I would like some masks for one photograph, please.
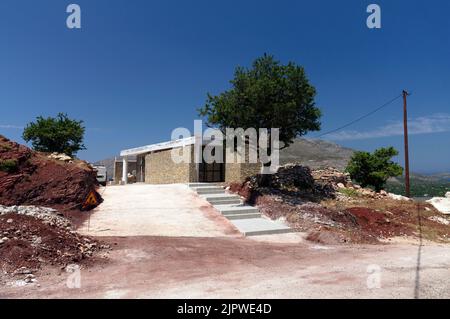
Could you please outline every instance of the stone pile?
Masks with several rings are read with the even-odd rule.
[[[317,183],[322,184],[330,184],[337,189],[339,184],[341,184],[346,187],[348,186],[352,186],[352,182],[350,176],[350,174],[342,172],[332,167],[329,167],[325,169],[316,169],[311,172],[314,179]]]
[[[8,206],[0,205],[0,216],[11,213],[29,216],[34,217],[41,220],[46,224],[57,227],[71,229],[71,224],[69,220],[63,217],[62,213],[61,213],[54,209],[50,208],[35,206]]]
[[[61,161],[68,162],[72,161],[72,158],[69,156],[65,154],[61,153],[54,152],[49,155],[46,157],[53,159]]]
[[[309,167],[293,164],[289,164],[279,168],[276,174],[272,175],[271,185],[276,188],[283,189],[288,189],[295,188],[303,190],[310,190],[314,189],[315,183],[314,179],[312,175]]]

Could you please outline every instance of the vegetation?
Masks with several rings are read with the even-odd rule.
[[[411,197],[443,197],[446,193],[450,191],[450,182],[443,180],[433,180],[427,181],[417,178],[411,177]],[[405,195],[404,179],[403,178],[398,181],[388,181],[386,185],[386,190],[389,192],[402,195]]]
[[[339,192],[349,197],[355,198],[360,196],[357,190],[349,188],[341,188],[343,189],[339,189]]]
[[[27,142],[31,141],[33,149],[44,152],[54,152],[63,153],[72,156],[80,150],[86,149],[83,143],[85,128],[83,125],[83,121],[77,121],[68,118],[67,114],[59,113],[56,118],[49,117],[45,118],[39,116],[36,121],[28,124],[24,130],[23,135],[23,139]]]
[[[255,60],[251,68],[238,67],[235,71],[234,78],[230,81],[232,88],[216,96],[208,95],[206,105],[198,111],[201,116],[206,117],[207,125],[211,127],[217,127],[224,132],[226,128],[240,128],[244,129],[253,128],[258,132],[260,128],[279,128],[279,137],[282,149],[289,146],[297,136],[303,135],[310,131],[319,130],[321,113],[314,103],[316,90],[308,81],[304,68],[292,62],[284,66],[272,56],[267,54]],[[269,145],[268,153],[270,156],[271,150]],[[271,166],[268,162],[265,166]]]
[[[403,168],[391,160],[394,156],[398,155],[398,151],[391,147],[387,148],[381,148],[376,150],[372,153],[366,152],[355,152],[348,165],[346,171],[350,174],[352,179],[358,183],[363,187],[373,186],[377,192],[383,189],[388,179],[391,177],[399,176],[403,174]]]
[[[16,160],[10,159],[6,159],[8,160],[0,160],[0,171],[6,172],[9,173],[16,171],[18,167],[18,164]]]

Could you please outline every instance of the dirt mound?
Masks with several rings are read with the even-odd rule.
[[[406,224],[399,223],[393,220],[393,218],[389,218],[388,214],[384,212],[377,211],[373,209],[365,207],[351,207],[344,211],[348,213],[355,217],[358,225],[364,232],[372,236],[379,238],[388,238],[397,236],[412,235],[412,229]]]
[[[353,184],[348,175],[332,168],[314,170],[298,165],[287,165],[280,168],[277,173],[271,176],[269,186],[261,187],[258,176],[251,177],[245,182],[231,184],[229,190],[242,196],[246,202],[252,205],[256,205],[263,214],[273,219],[283,218],[295,229],[309,234],[308,239],[313,241],[330,244],[351,242],[356,243],[377,243],[383,240],[395,237],[416,237],[441,242],[447,242],[450,237],[449,227],[446,219],[438,219],[438,212],[428,204],[420,204],[411,200],[401,201],[390,198],[386,192],[377,193],[369,189],[365,189]]]
[[[2,273],[11,274],[24,274],[24,268],[29,273],[36,271],[44,265],[60,266],[64,267],[69,264],[86,262],[88,257],[92,256],[94,252],[100,248],[99,244],[90,238],[82,236],[73,231],[68,227],[61,227],[44,220],[39,219],[31,216],[14,213],[8,213],[0,216],[0,265]]]
[[[98,184],[94,170],[85,162],[77,160],[69,161],[61,161],[53,158],[49,158],[47,154],[33,151],[26,147],[10,141],[2,136],[0,136],[0,204],[8,206],[17,205],[37,205],[56,208],[62,210],[70,210],[81,209],[83,203],[91,190],[96,191]],[[100,203],[101,201],[100,195],[96,193]]]

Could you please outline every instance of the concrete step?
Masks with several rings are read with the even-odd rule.
[[[242,203],[242,201],[238,198],[224,198],[222,199],[207,199],[208,202],[214,206],[221,205],[241,205]]]
[[[208,201],[213,200],[217,200],[232,199],[240,199],[240,196],[231,194],[226,194],[208,194],[202,195],[200,196]]]
[[[263,218],[254,218],[250,219],[240,219],[231,221],[240,232],[246,236],[265,235],[287,233],[294,232],[296,231],[280,222],[270,220]]]
[[[209,187],[214,186],[221,186],[216,183],[187,183],[188,187],[193,188]]]
[[[235,204],[216,204],[212,205],[215,206],[213,207],[220,211],[220,209],[229,208],[239,207],[243,207],[245,206],[242,202],[241,200],[239,203]]]
[[[243,214],[232,214],[224,215],[227,219],[231,220],[246,219],[261,218],[261,214],[259,213],[245,213]]]
[[[244,214],[255,213],[259,213],[259,211],[257,208],[249,206],[230,206],[218,205],[214,207],[224,215],[229,215]]]
[[[209,194],[225,194],[225,190],[223,188],[219,187],[198,187],[196,188],[191,188],[195,191],[200,195]]]

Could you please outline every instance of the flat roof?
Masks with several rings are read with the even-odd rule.
[[[143,146],[135,148],[123,150],[120,152],[120,156],[138,155],[155,151],[162,150],[171,149],[179,147],[183,147],[189,145],[193,145],[195,142],[195,136],[191,136],[191,137],[180,139],[159,143]]]

